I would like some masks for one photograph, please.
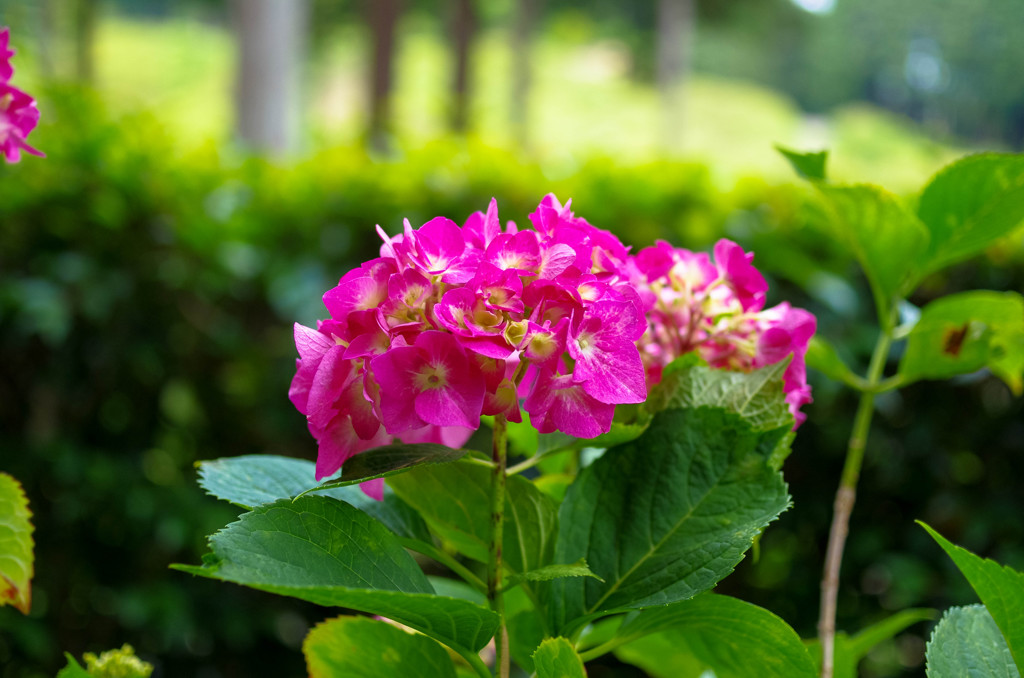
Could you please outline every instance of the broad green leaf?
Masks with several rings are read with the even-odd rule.
[[[287,595],[325,606],[338,606],[387,617],[418,630],[454,648],[475,651],[484,646],[498,626],[495,613],[467,601],[436,595],[414,559],[401,546],[397,537],[376,520],[348,504],[329,497],[307,496],[258,507],[210,537],[210,551],[202,566],[174,565],[175,569],[283,595]]]
[[[552,433],[538,434],[537,454],[544,455],[559,451],[578,450],[589,447],[598,448],[607,448],[630,441],[640,436],[650,423],[650,417],[645,410],[638,410],[636,416],[629,421],[613,421],[609,431],[593,439],[576,438],[557,431]],[[617,410],[626,406],[619,405]]]
[[[561,637],[545,639],[533,654],[534,668],[538,678],[587,678],[581,659],[568,639]]]
[[[919,269],[922,256],[928,245],[929,231],[902,203],[896,196],[878,187],[867,185],[845,186],[841,187],[819,184],[818,188],[824,197],[831,217],[832,235],[851,250],[865,272],[874,294],[880,317],[887,317],[892,306],[908,292],[909,285]]]
[[[987,367],[1007,383],[1015,394],[1020,395],[1024,389],[1024,297],[1015,292],[970,291],[942,297],[925,306],[920,318],[908,336],[908,343],[898,371],[907,382],[919,379],[942,379]]]
[[[731,572],[760,530],[787,508],[790,500],[780,473],[769,468],[766,459],[786,430],[756,431],[739,415],[721,409],[702,407],[694,409],[668,409],[656,415],[648,431],[635,441],[611,449],[581,473],[567,493],[559,515],[559,533],[555,556],[556,562],[572,562],[584,557],[594,573],[603,579],[559,579],[550,584],[552,620],[555,630],[568,630],[601,613],[671,604],[705,591]]]
[[[60,670],[55,678],[92,678],[89,674],[70,653],[65,652],[65,657],[68,663],[65,667]]]
[[[1015,665],[1004,638],[986,607],[982,605],[949,608],[936,627],[926,647],[926,658],[927,674],[929,678],[1020,678],[1020,673]]]
[[[780,436],[769,456],[769,465],[777,471],[791,451],[793,418],[785,401],[783,375],[789,361],[784,361],[747,373],[734,372],[712,368],[685,357],[672,363],[665,371],[663,379],[651,392],[647,406],[654,412],[669,408],[692,408],[704,406],[722,408],[739,415],[758,432],[787,431],[786,435]]]
[[[507,580],[505,587],[510,588],[526,581],[547,581],[567,577],[591,577],[599,579],[590,569],[584,559],[572,564],[552,564],[530,571],[514,575]]]
[[[1024,667],[1024,574],[991,560],[982,558],[948,541],[924,522],[917,521],[938,543],[961,571],[988,610],[1003,635],[1018,668]]]
[[[978,253],[998,239],[1011,233],[1024,222],[1024,155],[985,153],[965,157],[941,170],[928,184],[921,195],[917,212],[920,219],[929,229],[931,238],[927,252],[926,271],[934,271]]]
[[[704,406],[721,408],[742,416],[755,430],[762,431],[792,427],[794,422],[785,400],[783,375],[789,362],[784,361],[747,373],[710,368],[704,365],[690,365],[668,370],[662,382],[652,389],[647,405],[654,411],[672,408],[694,408]]]
[[[455,678],[454,665],[448,653],[434,641],[422,635],[407,632],[387,622],[360,617],[343,616],[323,622],[310,631],[302,645],[310,678],[405,678],[412,676],[427,678]]]
[[[916,608],[901,611],[860,631],[852,637],[843,632],[838,632],[835,637],[834,650],[834,678],[857,678],[859,662],[872,650],[881,643],[892,638],[911,625],[923,621],[934,619],[937,611],[930,609]],[[807,643],[808,650],[820,670],[821,659],[820,642],[815,639]]]
[[[463,450],[453,449],[442,445],[429,443],[409,444],[396,444],[375,448],[356,455],[347,460],[342,467],[340,479],[325,482],[317,489],[328,489],[350,485],[403,473],[417,466],[433,464],[446,464],[457,460],[467,453]]]
[[[624,643],[614,652],[620,659],[640,667],[655,677],[697,676],[709,668],[719,678],[816,678],[817,672],[811,657],[797,633],[785,622],[770,611],[734,598],[713,594],[703,594],[693,599],[665,607],[647,609],[627,620],[619,629],[616,640]],[[687,667],[690,672],[677,672],[679,666]]]
[[[810,152],[803,152],[795,151],[779,145],[775,145],[776,150],[784,156],[790,163],[799,176],[811,180],[825,180],[828,151]]]
[[[367,496],[356,486],[337,487],[330,489],[315,489],[315,464],[309,461],[273,455],[244,455],[199,462],[199,484],[211,495],[247,509],[274,502],[280,499],[295,497],[305,493],[334,497],[353,505],[376,518],[399,536],[430,542],[429,533],[421,518],[409,507],[386,489],[383,501],[379,502]]]
[[[487,562],[490,533],[490,501],[491,469],[465,461],[451,464],[420,467],[400,476],[390,478],[389,482],[396,494],[419,512],[434,531],[464,555],[479,562]],[[515,574],[537,569],[550,563],[557,520],[557,509],[553,499],[539,490],[528,480],[519,476],[507,477],[503,551],[505,566]]]
[[[257,454],[223,458],[198,462],[199,484],[208,494],[247,509],[274,502],[280,499],[294,497],[315,486],[315,464],[309,461],[274,455]],[[346,497],[331,494],[342,500]]]
[[[10,604],[27,615],[31,606],[31,582],[34,572],[34,560],[31,515],[26,497],[19,482],[9,475],[0,472],[0,606]]]

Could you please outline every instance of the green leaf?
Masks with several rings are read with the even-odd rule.
[[[283,595],[287,595],[325,606],[338,606],[383,616],[408,625],[460,651],[478,651],[493,635],[498,623],[495,613],[467,601],[437,596],[413,558],[402,548],[397,537],[376,520],[348,504],[329,497],[307,496],[292,501],[284,500],[254,509],[210,538],[211,554],[205,557],[203,566],[174,565],[175,569]]]
[[[447,652],[433,640],[422,635],[409,633],[387,622],[360,617],[346,617],[342,616],[319,624],[306,637],[303,647],[310,678],[405,678],[411,676],[426,678],[455,678],[454,666]]]
[[[418,511],[435,532],[465,556],[484,563],[488,561],[488,544],[490,537],[490,494],[491,470],[485,466],[462,462],[452,464],[420,467],[410,472],[388,480],[397,495]],[[551,562],[558,510],[553,499],[539,490],[528,480],[519,476],[511,476],[507,478],[503,550],[505,565],[514,574],[538,569]]]
[[[703,406],[721,408],[742,416],[745,421],[757,431],[766,431],[782,428],[792,428],[794,421],[785,401],[783,376],[788,364],[787,360],[747,373],[710,368],[704,365],[693,365],[667,370],[663,381],[654,388],[648,398],[648,406],[654,411],[672,408],[694,408]]]
[[[667,367],[662,380],[651,392],[647,406],[654,412],[669,408],[692,408],[704,406],[722,408],[739,415],[756,430],[762,432],[783,432],[768,456],[770,466],[778,471],[791,451],[793,419],[785,399],[783,375],[789,361],[784,361],[747,373],[715,369],[684,356]]]
[[[317,489],[329,489],[350,485],[403,473],[417,466],[435,464],[446,464],[457,460],[464,456],[467,452],[436,444],[429,443],[409,444],[396,444],[375,448],[355,455],[344,463],[340,479],[324,482]]]
[[[951,295],[935,300],[924,307],[919,320],[908,336],[908,343],[898,372],[907,382],[919,379],[942,379],[987,367],[1007,383],[1015,394],[1020,395],[1024,389],[1024,297],[1015,292],[970,291]]]
[[[811,340],[805,358],[807,366],[820,372],[831,379],[848,384],[856,383],[859,379],[840,357],[832,344],[819,335],[814,335]]]
[[[619,630],[615,640],[624,643],[614,652],[621,660],[640,667],[655,677],[677,678],[682,675],[696,676],[710,668],[718,678],[816,678],[817,672],[811,657],[797,633],[785,622],[770,611],[734,598],[713,594],[703,594],[693,599],[664,607],[645,610],[625,622]],[[688,671],[680,671],[679,666],[687,667]]]
[[[930,609],[916,608],[901,611],[868,627],[851,637],[843,632],[838,632],[835,637],[834,652],[834,678],[857,678],[859,662],[879,644],[890,639],[911,625],[923,621],[934,619],[937,611]],[[821,659],[820,642],[816,639],[807,643],[808,650],[820,670]]]
[[[810,152],[798,152],[776,144],[775,149],[783,155],[790,163],[799,176],[811,180],[819,180],[824,181],[826,177],[826,166],[828,151]]]
[[[554,559],[559,562],[572,562],[584,557],[594,573],[603,579],[562,579],[551,582],[553,627],[557,630],[573,629],[587,619],[613,611],[663,605],[687,599],[708,589],[732,571],[759,531],[786,509],[790,500],[780,473],[768,467],[767,457],[787,431],[756,432],[742,416],[721,409],[702,407],[694,409],[669,409],[657,414],[648,431],[635,441],[611,449],[581,473],[567,493],[559,515],[560,530]]]
[[[427,575],[427,578],[435,592],[439,595],[452,598],[456,598],[466,600],[477,604],[483,607],[488,605],[485,593],[470,585],[462,580],[433,575]]]
[[[92,678],[89,674],[70,653],[64,653],[68,664],[58,672],[56,678]]]
[[[259,455],[238,456],[198,462],[199,485],[210,495],[248,509],[282,499],[295,497],[315,485],[315,464],[309,461],[274,455]]]
[[[981,605],[949,608],[936,627],[926,648],[927,674],[929,678],[1020,678],[1020,673],[1015,665],[1005,639],[985,606]]]
[[[865,185],[839,187],[819,184],[818,188],[824,197],[831,216],[832,235],[852,251],[866,274],[874,295],[880,318],[888,318],[891,307],[909,291],[908,287],[919,270],[921,258],[928,245],[929,231],[902,203],[896,196],[878,187]]]
[[[917,521],[936,541],[950,557],[968,581],[988,610],[1002,634],[1018,668],[1024,667],[1024,574],[991,560],[982,558],[950,542],[925,523]]]
[[[273,455],[244,455],[199,462],[199,483],[210,495],[248,509],[306,493],[333,497],[353,505],[381,521],[397,535],[430,542],[429,533],[421,518],[407,505],[386,489],[383,501],[379,502],[365,495],[358,487],[350,486],[315,490],[315,464],[309,461]]]
[[[511,588],[525,581],[547,581],[567,577],[587,577],[600,578],[590,570],[585,561],[581,559],[574,564],[553,564],[512,576],[506,581],[505,588]]]
[[[926,256],[926,271],[934,271],[976,254],[998,239],[1011,233],[1024,222],[1024,155],[985,153],[965,157],[941,170],[924,189],[919,202],[918,215],[932,234]]]
[[[34,560],[31,515],[26,497],[19,482],[9,475],[0,472],[0,606],[10,604],[27,615],[31,606],[31,582],[34,572]]]
[[[561,637],[545,639],[533,654],[534,668],[538,678],[587,678],[581,659],[568,639]]]
[[[609,431],[592,439],[576,438],[557,431],[552,433],[538,434],[537,455],[543,455],[572,450],[580,450],[584,448],[607,448],[633,440],[640,436],[646,429],[650,422],[650,417],[645,410],[637,412],[637,416],[631,421],[613,421]],[[619,405],[617,411],[626,406]]]

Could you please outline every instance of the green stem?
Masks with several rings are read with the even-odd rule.
[[[495,638],[496,655],[495,664],[495,675],[499,678],[508,678],[510,669],[508,639],[504,607],[504,597],[501,593],[502,575],[502,548],[504,524],[507,448],[507,422],[504,415],[497,415],[494,420],[492,459],[494,466],[492,475],[491,508],[491,528],[490,549],[487,575],[487,594],[493,610],[499,615],[499,625]]]
[[[833,520],[831,525],[821,586],[822,594],[818,630],[822,648],[821,678],[832,678],[834,670],[834,656],[835,624],[840,568],[851,515],[856,497],[856,488],[864,456],[874,408],[874,400],[882,385],[898,385],[898,379],[881,382],[892,339],[890,329],[882,329],[880,333],[872,356],[848,445],[840,483],[835,498]]]
[[[492,678],[490,671],[477,653],[468,652],[464,653],[460,652],[460,654],[471,666],[481,678]]]
[[[543,453],[535,455],[517,464],[508,467],[507,471],[508,475],[515,475],[535,466],[544,460],[552,456],[570,451],[572,448],[566,447],[547,451]]]
[[[487,586],[480,578],[449,554],[436,547],[421,540],[406,538],[401,538],[400,543],[406,548],[427,556],[444,565],[476,589],[483,593],[487,592]]]
[[[492,469],[494,468],[494,464],[489,460],[477,457],[472,454],[467,454],[461,458],[460,463],[467,463],[485,467]]]
[[[614,638],[602,644],[580,653],[580,659],[585,663],[602,656],[613,650],[631,639],[620,639]]]

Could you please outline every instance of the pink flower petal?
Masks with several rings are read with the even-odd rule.
[[[579,384],[574,384],[571,375],[556,375],[548,372],[540,374],[531,393],[524,403],[524,408],[531,416],[531,422],[542,433],[549,433],[557,430],[572,436],[582,438],[593,438],[609,431],[614,413],[614,405],[602,403],[587,394]]]
[[[753,253],[745,253],[739,245],[726,239],[720,239],[714,248],[715,263],[720,277],[726,280],[735,293],[745,311],[754,310],[760,310],[764,304],[768,285],[761,273],[752,265]]]

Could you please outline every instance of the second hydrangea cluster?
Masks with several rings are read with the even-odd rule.
[[[632,255],[614,234],[593,226],[548,194],[529,218],[534,228],[521,230],[511,221],[502,227],[493,199],[486,213],[476,212],[461,226],[441,216],[414,230],[407,220],[402,234],[390,237],[377,227],[383,241],[380,256],[347,273],[323,298],[331,317],[312,328],[296,325],[295,338],[300,358],[289,394],[318,442],[317,479],[334,474],[351,455],[395,440],[462,446],[484,415],[500,415],[519,423],[524,409],[537,429],[590,439],[610,430],[616,404],[644,402],[648,384],[659,381],[662,368],[675,357],[694,350],[714,367],[745,371],[794,356],[786,371],[786,389],[793,412],[810,399],[802,359],[814,327],[814,316],[785,304],[763,311],[767,285],[740,247],[724,239],[715,247],[715,260],[661,243]],[[378,497],[382,487],[377,483],[363,489]]]
[[[798,426],[807,418],[799,409],[811,400],[810,388],[806,381],[805,353],[816,328],[816,319],[810,312],[783,303],[764,310],[768,283],[752,263],[753,253],[745,253],[739,245],[724,239],[714,246],[714,263],[708,254],[676,248],[662,241],[637,253],[636,262],[644,276],[639,287],[650,327],[640,343],[649,381],[658,382],[664,367],[673,360],[693,351],[714,368],[746,372],[792,358],[784,373],[786,400]]]
[[[14,73],[9,59],[16,53],[9,46],[9,28],[0,27],[0,152],[9,163],[19,162],[22,151],[35,155],[44,156],[41,152],[26,143],[26,138],[38,123],[39,113],[34,98],[21,90],[12,86],[9,82]]]

